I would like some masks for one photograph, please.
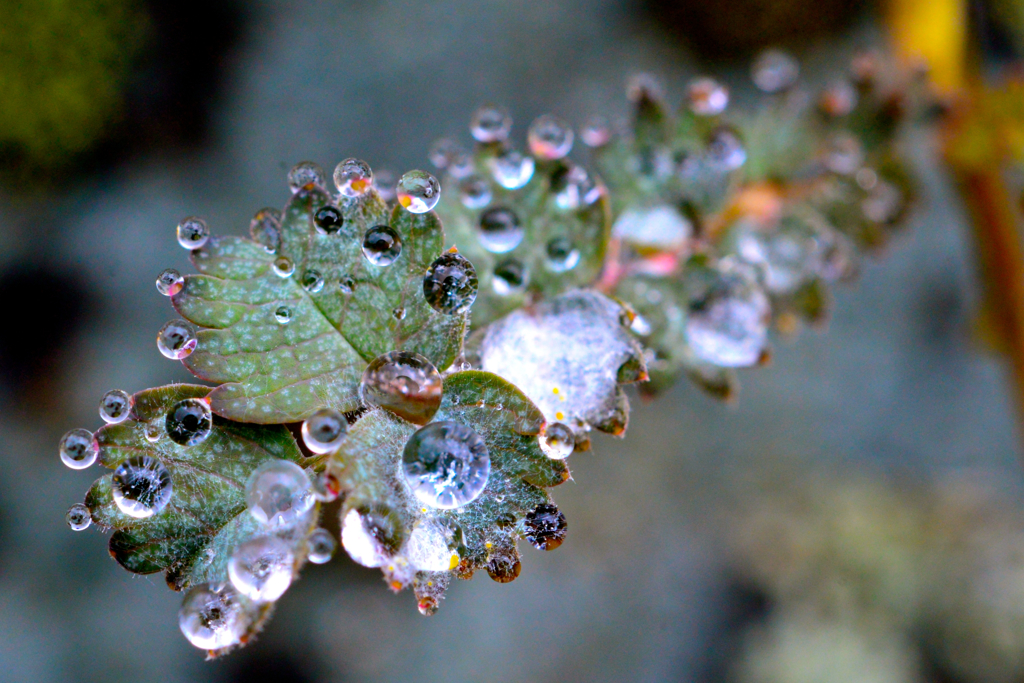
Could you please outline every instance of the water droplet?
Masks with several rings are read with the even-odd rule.
[[[447,169],[449,174],[457,179],[465,178],[474,173],[476,169],[476,165],[473,157],[469,153],[461,152],[452,158]]]
[[[528,276],[527,271],[521,262],[515,259],[508,259],[495,266],[494,275],[492,282],[493,289],[499,296],[506,296],[524,291]]]
[[[479,239],[484,248],[494,253],[504,253],[514,250],[521,242],[525,233],[525,228],[521,225],[518,217],[515,212],[510,209],[502,207],[497,207],[484,212],[480,217],[479,226]]]
[[[119,423],[125,420],[128,416],[133,404],[132,396],[121,390],[111,390],[102,396],[99,406],[99,413],[101,418],[107,423]]]
[[[452,159],[459,155],[462,151],[457,143],[448,138],[442,138],[433,143],[428,153],[428,157],[431,163],[438,169],[445,169],[451,163]]]
[[[483,491],[487,483],[490,471],[490,460],[488,450],[481,436],[468,426],[450,421],[430,423],[416,432],[408,441],[403,452],[403,473],[416,498],[428,506],[445,509],[458,508],[475,500]]]
[[[539,505],[526,515],[524,523],[526,539],[537,548],[543,550],[552,550],[560,546],[566,537],[567,522],[565,516],[555,505],[545,503]]]
[[[165,419],[165,428],[170,439],[177,444],[188,447],[200,444],[208,438],[212,430],[213,421],[211,409],[206,399],[191,398],[179,401],[168,412]]]
[[[399,545],[399,524],[393,512],[380,506],[372,510],[364,509],[360,510],[352,509],[346,513],[342,521],[341,539],[343,547],[354,561],[366,567],[381,567]]]
[[[342,227],[344,223],[344,219],[340,210],[336,206],[326,205],[317,210],[314,216],[314,223],[318,232],[324,235],[331,235],[337,233]]]
[[[144,437],[151,443],[156,443],[161,439],[165,432],[165,426],[159,421],[152,421],[144,424]]]
[[[257,212],[251,221],[249,229],[251,238],[269,253],[275,253],[280,247],[281,241],[280,228],[281,214],[279,210],[267,207]]]
[[[186,321],[178,319],[166,323],[158,333],[157,338],[158,349],[162,355],[169,359],[180,360],[190,355],[195,349],[198,343],[195,329]]]
[[[478,288],[478,282],[475,269],[469,261],[457,253],[447,252],[434,261],[423,280],[423,290],[427,303],[438,312],[451,315],[461,314],[468,310],[476,299]]]
[[[352,278],[347,276],[342,276],[344,277],[339,278],[339,288],[340,292],[344,295],[350,295],[354,290],[355,282]]]
[[[336,549],[337,544],[334,538],[328,530],[321,528],[317,528],[311,534],[308,540],[308,560],[315,564],[323,564],[329,561],[332,557]]]
[[[824,113],[833,117],[841,117],[849,115],[857,105],[858,97],[857,90],[848,80],[844,79],[832,83],[822,93],[819,104]]]
[[[373,173],[371,168],[366,162],[353,158],[348,158],[339,163],[334,172],[334,181],[341,195],[348,197],[358,197],[363,195],[372,187],[373,179]]]
[[[549,115],[543,115],[535,120],[531,125],[528,131],[528,145],[531,152],[535,157],[545,160],[554,160],[564,158],[572,148],[574,136],[572,130],[568,124],[559,118]]]
[[[306,291],[312,294],[319,293],[324,288],[324,280],[321,274],[317,271],[312,269],[304,272],[301,279],[301,285]]]
[[[479,107],[473,114],[470,125],[471,135],[478,141],[484,143],[505,141],[508,137],[512,126],[512,119],[508,112],[502,107],[490,105]]]
[[[382,407],[413,423],[422,425],[428,423],[440,406],[442,391],[442,380],[435,366],[426,358],[416,353],[399,351],[384,354],[373,360],[363,373],[360,388],[361,398],[369,405]]]
[[[341,485],[336,475],[328,469],[312,481],[311,487],[314,497],[321,502],[331,502],[335,500],[339,497],[341,489]]]
[[[282,539],[272,536],[252,538],[234,549],[228,563],[228,576],[235,589],[241,594],[256,602],[272,602],[281,597],[291,584],[295,558],[288,544]]]
[[[469,209],[479,209],[488,205],[492,198],[492,193],[490,185],[486,180],[476,175],[474,175],[462,180],[459,185],[460,196],[460,200],[465,207]]]
[[[144,455],[134,457],[124,461],[115,470],[112,477],[112,498],[121,512],[132,517],[141,519],[148,518],[162,511],[171,500],[173,489],[171,474],[158,459]]]
[[[566,272],[576,267],[580,260],[581,255],[578,249],[576,249],[571,240],[565,237],[556,237],[549,241],[546,247],[546,251],[547,257],[546,264],[549,269],[555,272]]]
[[[184,283],[184,279],[176,269],[171,268],[167,268],[160,273],[155,282],[157,290],[164,296],[173,296],[182,290]]]
[[[789,88],[795,83],[799,75],[799,63],[786,52],[776,49],[769,49],[764,51],[754,60],[751,71],[752,79],[757,87],[765,93],[775,93]]]
[[[295,266],[292,260],[285,256],[280,256],[273,261],[272,268],[277,277],[285,278],[290,277],[294,272]]]
[[[272,527],[287,526],[297,521],[311,509],[315,501],[311,488],[311,483],[305,471],[293,462],[285,460],[273,459],[257,467],[249,477],[246,487],[246,498],[250,513],[260,522]]]
[[[526,156],[515,150],[508,150],[493,158],[491,162],[491,169],[495,182],[507,189],[512,190],[524,187],[533,177],[535,170],[535,162],[532,157]]]
[[[275,310],[274,315],[276,322],[282,325],[288,324],[291,320],[292,314],[290,307],[282,305]]]
[[[218,650],[239,644],[248,627],[250,619],[236,590],[229,584],[211,584],[207,583],[194,586],[185,594],[179,613],[179,628],[193,646],[206,650]]]
[[[626,89],[627,99],[631,102],[635,104],[645,100],[662,101],[664,98],[664,90],[659,80],[651,74],[647,73],[638,73],[630,76],[627,81]]]
[[[402,553],[417,570],[424,571],[445,571],[450,569],[453,552],[449,548],[447,535],[444,527],[434,519],[426,518],[417,522],[402,549]]]
[[[407,313],[405,307],[396,307],[392,312],[392,314],[395,319],[400,321],[405,319]]]
[[[183,248],[191,250],[198,249],[205,245],[208,240],[210,235],[209,230],[205,222],[201,219],[197,217],[187,217],[181,221],[177,227],[177,238],[179,243]]]
[[[288,184],[290,189],[293,194],[298,192],[303,188],[311,184],[322,190],[326,190],[326,175],[322,168],[314,162],[309,161],[305,161],[297,164],[288,172]]]
[[[329,453],[337,450],[345,438],[347,431],[347,422],[343,415],[336,411],[328,408],[322,408],[309,417],[302,423],[301,432],[304,444],[312,452],[319,454]]]
[[[393,229],[385,225],[379,225],[368,230],[365,235],[362,248],[363,253],[370,263],[381,267],[390,265],[401,255],[402,245],[401,239]]]
[[[91,525],[92,521],[90,510],[86,505],[80,503],[71,506],[67,512],[65,517],[67,525],[74,531],[81,531],[86,529]]]
[[[599,148],[609,143],[612,134],[611,129],[606,118],[599,116],[593,116],[586,121],[580,130],[580,139],[588,146],[594,148]]]
[[[552,188],[555,192],[555,202],[558,207],[564,210],[570,211],[591,205],[599,199],[602,193],[602,189],[582,166],[571,164],[555,175],[552,180]]]
[[[712,78],[702,77],[694,80],[689,84],[687,93],[688,105],[695,114],[702,116],[714,116],[722,113],[726,108],[729,102],[729,93],[727,88]]]
[[[397,199],[399,204],[409,211],[417,214],[426,213],[435,207],[440,197],[441,187],[437,179],[426,171],[414,170],[406,173],[399,180],[396,190]]]
[[[575,436],[571,429],[564,424],[556,422],[548,425],[543,434],[539,436],[539,442],[541,449],[548,458],[556,460],[564,459],[573,453],[575,446]]]
[[[747,154],[745,148],[737,135],[730,128],[721,127],[714,132],[708,142],[706,153],[709,162],[723,170],[730,171],[740,168],[746,162]]]
[[[722,263],[711,281],[698,290],[691,289],[691,298],[685,322],[686,340],[696,356],[707,362],[724,367],[743,367],[756,365],[766,344],[770,306],[768,298],[749,273],[728,263]]]
[[[861,168],[864,159],[863,148],[860,142],[854,135],[847,133],[841,133],[832,136],[827,142],[823,161],[827,170],[840,175],[851,175]]]
[[[507,555],[503,554],[490,557],[486,569],[491,579],[500,583],[507,583],[513,581],[519,576],[521,569],[521,563],[517,554]]]
[[[396,181],[395,174],[389,170],[385,169],[381,169],[373,173],[373,178],[372,185],[377,191],[382,200],[389,203],[396,199],[395,188]]]

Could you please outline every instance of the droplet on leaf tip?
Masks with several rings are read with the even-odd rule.
[[[113,424],[119,423],[127,419],[132,407],[133,401],[131,395],[124,391],[120,390],[111,390],[101,398],[99,406],[99,412],[100,416],[106,423]]]
[[[267,207],[258,211],[250,222],[249,230],[251,239],[261,245],[269,253],[274,254],[280,247],[281,240],[280,231],[281,212],[276,209]]]
[[[71,506],[67,512],[65,517],[67,525],[74,531],[81,531],[86,529],[92,524],[92,520],[90,511],[86,505],[80,503]]]
[[[248,540],[235,548],[228,562],[228,575],[232,585],[241,594],[256,602],[273,602],[280,598],[291,584],[294,564],[294,556],[286,541],[274,536],[263,536]]]
[[[309,561],[315,564],[323,564],[329,561],[333,557],[337,544],[330,532],[322,528],[318,528],[312,532],[308,540],[308,557]]]
[[[535,120],[531,125],[528,131],[528,145],[531,152],[535,157],[545,160],[555,160],[563,158],[571,151],[574,137],[573,132],[567,123],[560,119],[551,115],[543,115]]]
[[[183,248],[191,250],[198,249],[205,245],[209,238],[210,233],[206,223],[201,219],[197,217],[187,217],[180,222],[177,227],[177,238],[179,243]]]
[[[322,408],[302,422],[301,432],[304,443],[309,450],[318,454],[330,453],[338,449],[346,437],[347,431],[347,420],[338,412],[329,408]]]
[[[486,105],[478,108],[471,117],[470,131],[475,140],[483,143],[500,142],[508,138],[512,125],[512,119],[507,110],[502,107],[491,105]]]
[[[288,184],[290,189],[293,194],[309,185],[312,185],[322,190],[326,190],[326,175],[322,168],[314,162],[308,161],[304,161],[297,164],[289,171],[288,178]]]
[[[526,539],[537,548],[543,550],[553,550],[562,544],[566,536],[567,524],[565,516],[555,505],[545,503],[539,505],[527,514],[524,521]]]
[[[181,360],[190,355],[195,349],[198,342],[195,329],[186,321],[178,319],[166,323],[157,334],[157,348],[166,358],[174,360]]]
[[[229,583],[217,584],[206,583],[194,586],[185,594],[179,613],[179,628],[192,645],[203,650],[214,651],[240,644],[251,621],[237,592]]]
[[[155,282],[156,287],[159,293],[165,296],[173,296],[182,290],[184,283],[184,279],[178,270],[171,268],[167,268],[160,273]]]
[[[441,189],[440,182],[432,175],[422,170],[414,170],[406,173],[400,178],[396,188],[396,195],[398,203],[404,208],[412,213],[419,214],[426,213],[435,207],[440,197]]]
[[[353,158],[348,158],[338,164],[334,172],[334,181],[341,195],[350,198],[358,197],[363,195],[373,186],[373,173],[371,167],[366,162]]]

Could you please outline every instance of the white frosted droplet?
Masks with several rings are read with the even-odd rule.
[[[239,644],[251,621],[238,593],[229,583],[221,584],[200,584],[191,588],[184,597],[179,613],[179,628],[193,646],[206,650],[217,650]]]
[[[681,249],[693,235],[693,225],[677,208],[667,205],[657,205],[650,207],[629,207],[622,212],[613,224],[612,233],[614,237],[638,246],[654,248],[666,251],[673,251]]]
[[[61,439],[59,451],[62,462],[69,468],[78,470],[87,468],[97,461],[99,446],[92,432],[81,428],[69,430]]]
[[[272,602],[281,597],[291,584],[294,565],[294,555],[288,544],[283,540],[274,536],[263,536],[246,541],[235,548],[228,562],[228,573],[231,583],[239,593],[257,602]]]
[[[279,459],[274,459],[263,463],[252,472],[246,484],[246,499],[250,513],[260,522],[271,527],[279,527],[288,526],[300,520],[313,506],[315,502],[309,477],[303,469],[293,462]]]
[[[443,528],[436,520],[428,519],[422,519],[414,527],[402,550],[402,555],[419,571],[446,571],[450,569],[453,553],[449,548],[447,536]]]
[[[755,365],[759,360],[767,342],[767,333],[770,314],[770,304],[767,296],[747,270],[725,259],[720,263],[715,277],[701,292],[692,292],[685,323],[685,332],[688,345],[697,357],[715,365],[727,367],[743,367]]]
[[[384,545],[375,532],[373,521],[362,514],[356,509],[352,509],[345,516],[342,523],[341,539],[343,547],[352,559],[359,564],[368,567],[381,567],[387,560],[389,555]]]

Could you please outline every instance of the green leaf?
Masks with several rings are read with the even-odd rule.
[[[357,386],[367,362],[384,353],[400,349],[420,353],[441,369],[448,367],[461,351],[468,315],[445,315],[428,306],[423,294],[423,278],[433,261],[441,255],[445,235],[435,213],[413,214],[399,207],[389,208],[374,191],[342,203],[345,224],[336,234],[321,234],[314,225],[315,211],[331,203],[327,194],[311,184],[299,190],[287,204],[280,227],[281,246],[273,255],[251,240],[233,237],[212,237],[203,248],[193,252],[193,261],[202,274],[186,277],[184,288],[171,299],[181,315],[200,327],[198,348],[183,362],[196,376],[221,385],[209,394],[215,413],[244,422],[278,423],[299,421],[325,405],[346,413],[358,408]],[[362,253],[362,242],[367,229],[386,224],[401,237],[401,254],[388,266],[373,265]],[[287,278],[275,273],[275,260],[279,272],[294,271]]]
[[[446,376],[441,406],[433,421],[453,421],[471,427],[484,439],[490,458],[490,476],[480,497],[454,510],[433,509],[416,500],[401,471],[401,461],[406,442],[418,428],[382,409],[368,411],[349,429],[348,436],[329,466],[346,495],[342,518],[354,511],[386,519],[387,529],[376,534],[382,539],[382,572],[395,591],[413,584],[423,611],[431,614],[453,574],[465,578],[484,567],[491,571],[501,563],[518,565],[517,539],[525,536],[523,520],[528,513],[551,501],[545,489],[562,483],[570,477],[565,461],[546,458],[537,441],[545,426],[543,414],[519,389],[493,374],[480,371],[465,371]],[[443,567],[423,564],[424,548],[417,545],[417,529],[434,529],[434,556],[440,551]]]

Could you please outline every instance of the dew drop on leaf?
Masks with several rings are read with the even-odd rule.
[[[417,214],[426,213],[435,207],[440,197],[441,188],[439,181],[432,175],[422,170],[414,170],[406,173],[400,178],[396,188],[396,195],[398,203],[407,210]]]
[[[775,93],[791,87],[796,81],[799,75],[799,64],[792,56],[782,50],[774,49],[768,49],[759,54],[755,59],[751,68],[752,80],[759,89],[767,93]]]
[[[274,536],[263,536],[248,540],[235,548],[228,562],[228,575],[232,585],[239,593],[256,602],[272,602],[281,597],[291,584],[295,559],[292,551],[286,541]]]
[[[401,255],[402,243],[397,233],[390,226],[380,225],[368,230],[364,236],[362,251],[364,255],[371,264],[383,267],[391,264]]]
[[[570,165],[565,171],[553,179],[553,187],[556,205],[561,209],[571,211],[593,204],[600,198],[602,191],[601,187],[595,182],[584,167],[576,165]]]
[[[301,285],[306,291],[312,294],[319,293],[324,288],[324,279],[319,271],[310,269],[304,272],[301,278]]]
[[[496,265],[492,282],[493,289],[499,296],[506,296],[524,291],[528,276],[527,270],[519,260],[509,258]]]
[[[339,291],[344,295],[349,295],[353,293],[355,285],[354,281],[351,277],[343,276],[338,281]]]
[[[166,323],[157,334],[157,347],[161,354],[169,359],[180,360],[190,355],[195,349],[198,343],[195,329],[184,320],[178,319]]]
[[[92,520],[90,511],[86,505],[80,503],[71,506],[67,512],[65,517],[67,525],[74,531],[81,531],[86,529],[91,525]]]
[[[304,470],[293,462],[275,459],[264,463],[255,469],[247,481],[246,496],[249,512],[260,522],[271,527],[287,526],[297,521],[314,506],[315,499],[312,493],[310,479]]]
[[[549,241],[546,247],[546,265],[551,271],[558,272],[563,272],[571,270],[578,264],[581,256],[579,251],[567,237],[556,237]]]
[[[437,169],[446,169],[453,159],[462,152],[457,143],[449,138],[442,138],[437,140],[432,144],[428,153],[428,157],[430,161]]]
[[[345,438],[347,431],[347,420],[338,412],[329,408],[322,408],[314,413],[302,423],[301,432],[303,441],[307,448],[314,453],[321,454],[333,452],[339,447]]]
[[[706,154],[709,161],[713,165],[726,171],[730,171],[738,169],[746,162],[747,156],[746,150],[739,138],[732,130],[725,126],[716,130],[712,135],[707,145]]]
[[[538,438],[541,449],[548,458],[558,460],[564,459],[573,453],[575,446],[575,436],[570,428],[564,424],[556,422],[548,425],[545,430]]]
[[[362,511],[353,509],[348,511],[342,521],[341,539],[342,545],[353,561],[365,567],[380,567],[386,562],[391,552],[388,546],[394,546],[396,528],[391,514],[383,511]]]
[[[155,282],[157,290],[164,296],[173,296],[182,290],[184,283],[184,279],[176,269],[171,268],[167,268],[160,273]]]
[[[304,161],[295,165],[288,173],[288,184],[290,189],[293,194],[298,192],[303,188],[311,184],[320,189],[326,190],[326,177],[322,168],[316,163],[309,161]]]
[[[442,380],[438,371],[430,361],[421,355],[411,352],[397,351],[381,355],[372,361],[363,373],[359,392],[364,402],[373,406],[380,406],[413,423],[422,425],[428,423],[440,406],[442,391]]]
[[[293,261],[287,257],[281,256],[274,260],[272,267],[273,271],[278,277],[285,278],[289,277],[294,273],[295,267]]]
[[[497,207],[486,211],[480,216],[479,225],[479,237],[481,245],[491,253],[506,253],[516,248],[521,242],[525,234],[525,229],[516,213],[511,208]]]
[[[170,439],[177,444],[188,447],[198,445],[208,438],[212,430],[212,412],[207,401],[199,398],[191,398],[178,401],[168,412],[165,419],[165,429]]]
[[[144,429],[144,436],[148,442],[155,443],[159,441],[165,433],[165,426],[158,421],[152,421],[145,424]]]
[[[341,489],[341,485],[337,477],[329,469],[312,480],[311,485],[311,489],[316,500],[323,502],[331,502],[335,500],[339,497]]]
[[[282,325],[286,325],[290,322],[292,315],[291,310],[287,305],[282,305],[275,309],[274,316],[276,322]]]
[[[342,213],[337,207],[328,205],[320,208],[314,215],[314,223],[318,232],[325,235],[331,235],[337,233],[342,227],[344,223],[344,219]]]
[[[62,462],[69,468],[79,470],[90,466],[98,459],[99,447],[93,434],[84,428],[75,428],[66,433],[61,440],[59,450]]]
[[[407,312],[404,307],[396,307],[392,312],[392,314],[395,319],[400,321],[405,319]]]
[[[488,562],[486,569],[491,579],[499,583],[507,583],[513,581],[519,576],[521,569],[521,563],[518,557],[514,555],[501,555],[491,557]]]
[[[491,169],[495,182],[507,189],[512,190],[521,188],[528,184],[535,172],[535,162],[533,158],[514,150],[507,150],[493,159],[491,163]]]
[[[535,120],[529,127],[527,138],[530,151],[536,157],[543,160],[554,160],[564,158],[572,149],[574,138],[573,132],[567,123],[560,119],[551,115],[543,115]]]
[[[371,167],[366,162],[353,158],[348,158],[339,163],[335,169],[333,177],[336,186],[342,196],[352,198],[362,196],[373,186],[373,173]]]
[[[433,262],[423,280],[423,290],[427,303],[440,313],[451,315],[464,313],[471,307],[476,298],[478,290],[478,281],[475,269],[470,262],[459,254],[447,252]]]
[[[321,528],[317,528],[310,535],[307,541],[308,545],[308,560],[315,564],[323,564],[329,561],[332,557],[336,549],[337,544],[334,538],[328,530]]]
[[[470,132],[477,141],[484,143],[503,141],[507,139],[512,127],[512,119],[508,112],[502,107],[490,105],[486,105],[477,109],[472,116],[470,126]]]
[[[185,595],[179,613],[179,628],[193,646],[206,650],[216,650],[239,644],[248,627],[250,619],[236,590],[229,583],[215,584],[207,584],[194,585]]]
[[[281,214],[279,210],[272,208],[264,208],[256,213],[250,223],[249,229],[251,238],[269,253],[275,253],[280,247],[281,242],[280,227]]]
[[[187,217],[181,221],[177,227],[177,238],[179,243],[183,248],[191,250],[198,249],[205,245],[209,238],[210,233],[206,224],[202,219],[195,217]]]
[[[472,175],[460,181],[459,185],[460,201],[467,209],[479,209],[487,206],[490,202],[492,198],[492,192],[489,183],[484,179],[476,175]]]
[[[445,571],[450,569],[453,552],[449,549],[446,535],[442,526],[435,520],[427,518],[417,523],[410,534],[402,551],[404,555],[412,565],[421,571]]]
[[[706,77],[701,77],[690,82],[687,89],[687,102],[691,111],[700,116],[715,116],[722,113],[729,104],[729,93],[727,88],[714,79]]]
[[[171,475],[164,465],[155,458],[145,455],[130,458],[121,463],[114,471],[112,479],[112,493],[114,501],[120,511],[132,517],[141,519],[150,517],[162,511],[171,500],[173,488]]]
[[[132,407],[132,397],[126,392],[122,390],[111,390],[101,398],[99,406],[99,414],[103,421],[110,424],[115,424],[124,421],[128,416]]]
[[[452,509],[466,505],[480,496],[486,486],[490,472],[490,459],[488,450],[481,436],[470,427],[451,421],[430,423],[412,435],[404,448],[402,465],[405,478],[417,499],[427,506],[444,509]]]
[[[526,539],[537,548],[543,550],[553,550],[561,545],[566,535],[567,524],[565,516],[554,504],[542,503],[527,514],[524,521]]]
[[[743,367],[756,365],[766,344],[770,305],[767,296],[745,270],[726,264],[721,265],[716,279],[701,290],[692,293],[685,324],[686,339],[694,353],[703,360],[723,367]]]
[[[605,118],[600,116],[595,116],[588,119],[584,124],[580,130],[580,137],[584,144],[592,148],[597,148],[606,145],[610,140],[612,135],[610,126]]]

